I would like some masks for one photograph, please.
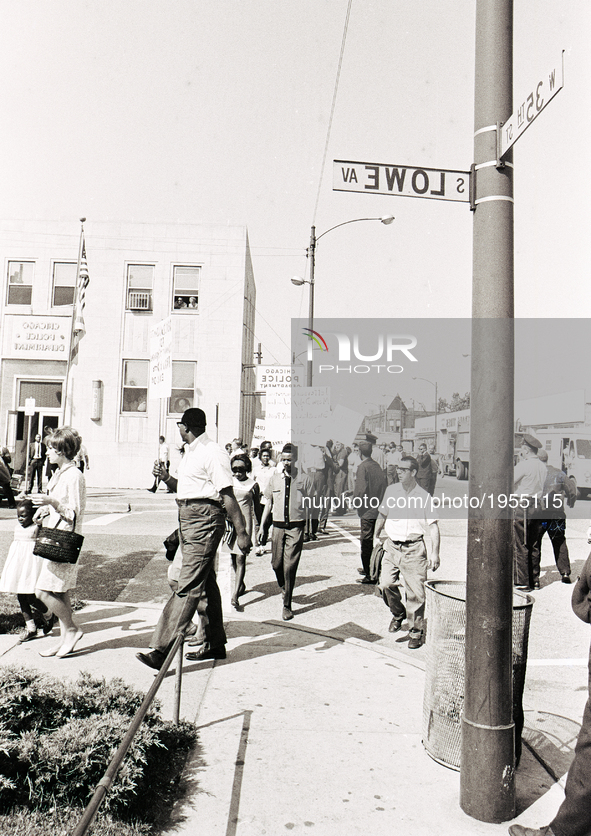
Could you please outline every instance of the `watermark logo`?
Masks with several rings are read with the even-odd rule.
[[[419,361],[411,351],[417,346],[417,338],[409,334],[382,334],[364,335],[363,341],[358,333],[351,335],[341,332],[330,332],[330,336],[336,338],[337,348],[338,364],[320,364],[317,373],[343,372],[361,374],[386,372],[392,374],[398,374],[404,371],[403,366],[395,363],[393,359],[398,358],[413,362]],[[323,351],[329,352],[327,341],[317,332],[305,327],[304,332],[309,338],[308,349],[308,360],[312,361],[313,357],[314,343]],[[358,361],[356,365],[338,365],[342,363],[349,364]]]
[[[314,342],[320,350],[328,352],[328,346],[325,340],[320,333],[309,328],[302,328],[304,335],[309,338],[308,349],[308,354],[307,358],[309,362],[313,360],[313,356]]]

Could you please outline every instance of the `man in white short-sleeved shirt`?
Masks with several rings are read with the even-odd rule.
[[[181,563],[178,577],[169,581],[173,592],[163,611],[152,638],[150,653],[137,653],[137,658],[149,667],[160,669],[177,635],[188,627],[195,612],[199,613],[205,640],[200,650],[186,654],[186,658],[194,661],[226,658],[226,642],[220,593],[213,562],[225,529],[226,514],[234,525],[237,545],[246,555],[252,546],[240,508],[235,498],[229,456],[205,433],[206,415],[200,408],[187,409],[178,425],[181,438],[187,446],[179,466],[177,479],[171,476],[162,463],[155,464],[154,473],[177,494]]]
[[[435,571],[440,565],[439,553],[440,537],[437,519],[430,518],[431,496],[415,482],[418,466],[417,460],[410,456],[403,456],[397,468],[399,481],[388,486],[384,495],[375,528],[374,543],[381,543],[379,538],[383,528],[387,536],[383,544],[384,550],[378,587],[392,614],[388,632],[394,633],[400,630],[405,616],[409,624],[409,649],[416,649],[422,646],[425,602],[424,586],[429,568]],[[406,596],[406,605],[403,604],[398,582],[402,575]],[[429,534],[430,557],[427,553],[426,538]]]

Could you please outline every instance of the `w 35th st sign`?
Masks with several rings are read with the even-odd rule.
[[[517,109],[506,122],[502,125],[499,136],[499,158],[503,157],[515,142],[563,87],[563,57],[561,57],[547,73],[538,78],[526,95],[519,102]]]
[[[470,172],[413,167],[408,166],[335,160],[333,164],[333,190],[366,193],[387,194],[419,198],[427,198],[459,202],[470,202]]]

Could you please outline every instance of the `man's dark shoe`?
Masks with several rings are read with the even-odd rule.
[[[367,576],[362,577],[364,578],[358,579],[358,581],[356,582],[363,584],[375,585],[376,581]]]
[[[422,644],[423,636],[422,632],[418,631],[411,631],[409,635],[409,641],[408,645],[409,649],[416,649],[420,648]]]
[[[219,659],[225,659],[227,654],[226,653],[225,645],[217,648],[208,648],[204,646],[201,650],[193,652],[185,653],[185,659],[192,661],[197,661]]]
[[[571,584],[571,579],[569,574],[563,574],[561,580],[562,583],[567,584]]]
[[[401,628],[402,620],[398,619],[399,618],[393,617],[389,625],[388,630],[390,633],[394,633],[398,632]]]
[[[156,670],[160,670],[167,656],[162,652],[157,650],[153,650],[146,653],[138,652],[135,657],[144,664],[149,667]]]
[[[508,829],[510,836],[554,836],[554,833],[548,825],[541,828],[532,828],[517,824],[513,824]]]
[[[282,614],[282,618],[285,622],[294,618],[294,615],[290,608],[284,607],[283,610]]]

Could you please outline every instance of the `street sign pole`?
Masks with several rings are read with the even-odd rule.
[[[513,0],[476,0],[475,125],[474,156],[473,291],[470,480],[470,496],[509,495],[512,489],[513,465],[513,374],[514,352],[513,319],[513,169],[510,153],[503,167],[498,167],[497,122],[508,118],[512,111],[512,74]],[[462,750],[460,780],[460,805],[467,814],[483,822],[501,822],[515,817],[514,762],[514,727],[512,709],[512,521],[493,514],[482,520],[474,510],[469,511],[467,559],[465,701],[462,722]]]

